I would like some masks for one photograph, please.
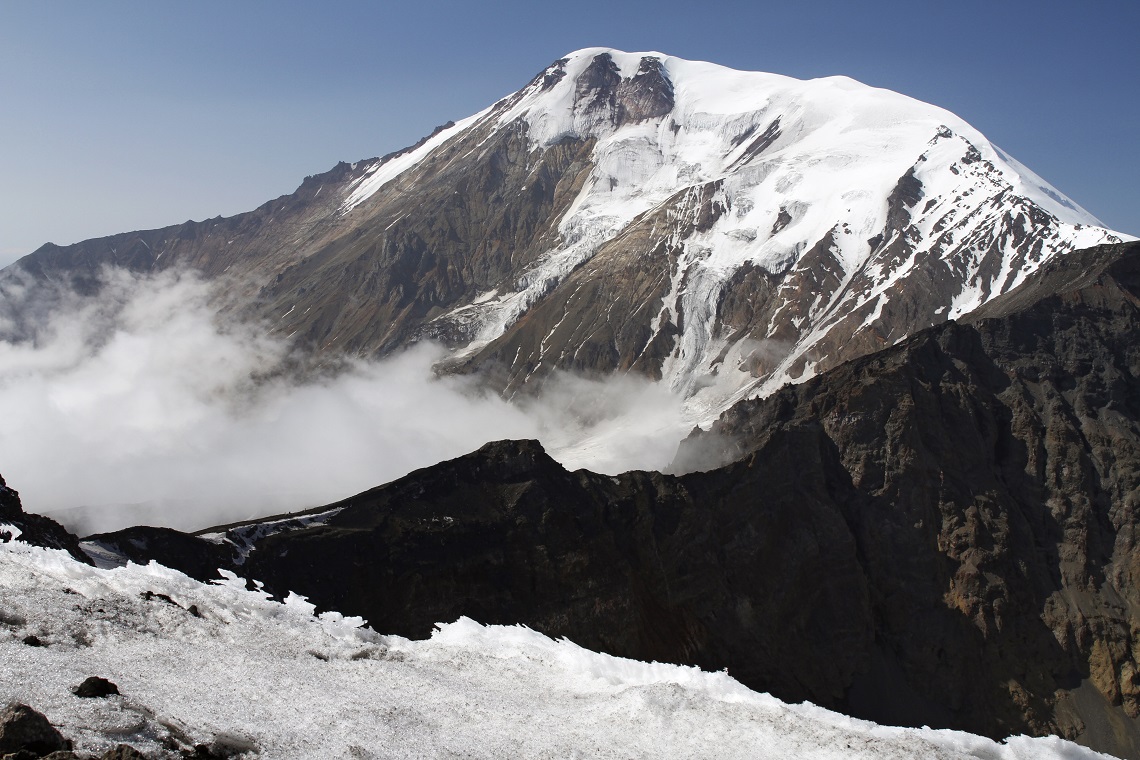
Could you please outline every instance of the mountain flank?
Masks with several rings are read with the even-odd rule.
[[[555,370],[601,375],[632,372],[662,381],[690,401],[689,417],[705,425],[734,401],[804,379],[970,311],[1018,285],[1050,258],[1082,247],[1124,240],[999,150],[969,125],[942,109],[841,77],[805,81],[687,61],[656,53],[631,53],[599,48],[578,51],[552,63],[529,84],[473,116],[442,126],[415,146],[377,159],[339,165],[251,213],[39,249],[15,266],[34,278],[93,292],[105,264],[146,272],[186,266],[215,280],[224,317],[259,320],[270,331],[315,354],[381,357],[417,341],[438,341],[452,351],[441,370],[481,372],[505,394],[534,391]]]

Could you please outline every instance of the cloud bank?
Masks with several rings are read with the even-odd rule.
[[[431,367],[444,355],[439,347],[421,345],[383,361],[351,361],[336,374],[298,379],[288,345],[254,323],[219,323],[211,285],[186,272],[143,277],[109,269],[98,299],[35,283],[10,271],[0,284],[0,471],[21,493],[26,509],[54,516],[82,534],[139,524],[163,525],[186,530],[329,503],[502,438],[538,438],[565,466],[609,473],[666,467],[684,433],[680,400],[655,384],[627,376],[603,382],[562,375],[548,384],[541,397],[514,404],[484,390],[469,376],[436,377]]]

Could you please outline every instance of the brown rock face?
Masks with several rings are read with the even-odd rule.
[[[498,133],[480,149],[479,168],[448,165],[445,152],[444,165],[429,175],[397,180],[389,195],[377,201],[376,215],[388,221],[383,225],[371,224],[333,242],[284,272],[258,295],[283,313],[294,310],[281,321],[281,330],[296,330],[313,347],[335,346],[353,353],[385,353],[425,336],[453,345],[463,345],[471,338],[460,321],[435,324],[431,321],[456,305],[495,288],[555,243],[548,219],[575,198],[583,169],[588,166],[590,142],[570,140],[528,159],[525,129]],[[454,147],[456,152],[469,149],[474,137]],[[507,204],[511,198],[526,198],[525,203]]]
[[[1054,262],[1024,287],[980,311],[971,323],[929,331],[889,351],[854,362],[799,387],[788,387],[769,400],[740,404],[724,416],[705,441],[727,458],[762,456],[780,430],[810,426],[833,443],[858,495],[846,508],[865,568],[880,582],[877,641],[908,673],[925,672],[929,685],[951,695],[969,690],[962,679],[982,678],[991,681],[990,710],[1003,723],[1085,739],[1120,755],[1140,755],[1136,718],[1140,717],[1136,672],[1140,616],[1137,494],[1140,482],[1140,245],[1088,250]],[[708,454],[697,437],[681,456]]]
[[[683,327],[684,313],[677,315],[677,325],[661,307],[682,249],[659,230],[677,230],[682,238],[709,227],[726,209],[717,197],[719,183],[712,183],[679,194],[661,209],[642,218],[602,248],[495,341],[468,360],[470,366],[488,365],[501,368],[507,391],[516,391],[529,381],[535,385],[555,369],[598,374],[635,371],[660,380],[662,362],[673,352],[677,333]]]

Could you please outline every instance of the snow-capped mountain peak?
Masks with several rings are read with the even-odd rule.
[[[693,417],[698,422],[743,395],[768,391],[947,318],[959,316],[1016,285],[1048,257],[1080,247],[1123,239],[1104,230],[1097,219],[990,143],[980,132],[946,110],[839,76],[805,81],[661,55],[589,47],[557,60],[523,89],[453,129],[476,133],[479,146],[506,130],[526,133],[528,159],[568,142],[588,142],[590,163],[577,192],[555,220],[559,239],[510,281],[434,320],[466,336],[457,348],[460,356],[477,357],[507,339],[520,318],[542,302],[559,314],[543,324],[553,332],[564,322],[571,291],[561,286],[603,250],[645,225],[650,239],[624,257],[658,257],[647,265],[664,275],[654,305],[645,309],[641,345],[619,348],[615,369],[636,364],[664,329],[675,332],[670,349],[654,364],[675,390],[694,397]],[[524,383],[544,366],[598,369],[574,364],[581,345],[546,340],[527,357],[514,345],[512,375]],[[774,293],[738,292],[737,277],[754,269],[773,282]],[[353,205],[384,186],[366,178],[351,197]],[[724,304],[732,296],[754,314],[726,315]],[[907,316],[884,315],[901,296]]]
[[[989,142],[979,131],[944,109],[840,76],[805,81],[647,53],[588,47],[556,60],[519,91],[395,154],[338,168],[303,185],[288,203],[259,209],[237,235],[154,231],[130,255],[143,266],[164,267],[187,261],[208,272],[249,273],[261,284],[254,302],[284,335],[297,336],[315,350],[380,356],[419,340],[439,341],[452,350],[453,365],[488,369],[508,394],[537,386],[555,369],[601,375],[631,372],[658,379],[689,400],[689,422],[705,424],[738,398],[772,391],[971,310],[1016,286],[1045,261],[1075,249],[1125,239]],[[123,259],[120,246],[93,243],[109,260]]]

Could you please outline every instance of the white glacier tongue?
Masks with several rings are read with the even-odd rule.
[[[0,542],[0,659],[0,695],[40,710],[83,753],[101,753],[125,742],[154,757],[178,745],[202,744],[245,757],[278,758],[596,757],[601,758],[923,758],[1007,760],[1073,760],[1106,757],[1057,738],[1013,737],[1002,743],[956,731],[892,728],[850,718],[808,704],[790,705],[743,687],[726,673],[709,673],[686,667],[631,661],[588,651],[522,627],[484,626],[466,619],[442,626],[427,642],[380,635],[335,612],[314,616],[312,606],[298,596],[277,604],[235,577],[209,587],[156,564],[100,570],[77,563],[64,552]],[[103,699],[77,699],[70,689],[92,674],[111,680],[121,694]],[[46,646],[26,646],[20,639],[35,634]]]

